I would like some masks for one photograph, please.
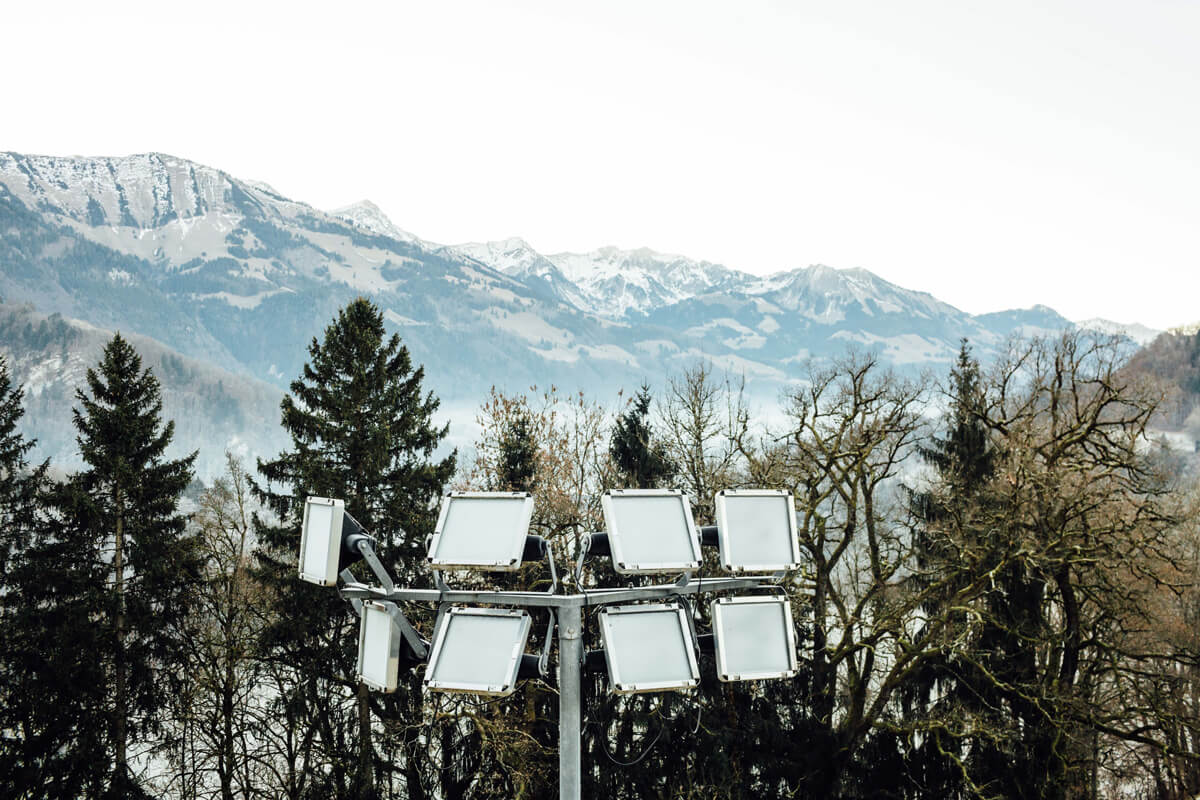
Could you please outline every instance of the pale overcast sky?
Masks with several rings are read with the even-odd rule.
[[[762,274],[816,263],[866,269],[975,313],[1045,303],[1076,320],[1096,316],[1164,328],[1200,319],[1200,2],[1158,0],[875,2],[567,2],[254,2],[41,2],[10,3],[0,15],[0,149],[61,156],[166,152],[269,183],[286,195],[327,209],[371,198],[402,228],[443,243],[522,236],[541,252],[647,246]]]

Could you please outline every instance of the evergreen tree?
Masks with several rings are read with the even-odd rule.
[[[113,770],[111,784],[115,794],[125,795],[133,780],[128,765],[128,745],[157,731],[177,674],[185,668],[189,644],[180,636],[201,567],[195,539],[186,532],[186,518],[177,511],[178,501],[192,478],[195,453],[181,459],[167,460],[164,455],[174,435],[174,421],[163,423],[159,383],[130,344],[117,334],[104,350],[98,372],[89,368],[87,375],[88,392],[76,390],[81,407],[74,410],[77,440],[86,468],[72,479],[87,523],[79,531],[90,541],[101,541],[101,552],[111,552],[102,656],[112,666],[106,701]]]
[[[46,463],[30,468],[27,456],[36,443],[23,437],[18,428],[23,411],[23,388],[13,385],[7,360],[0,356],[0,796],[17,798],[39,784],[29,766],[34,762],[30,739],[37,736],[33,709],[35,697],[30,690],[28,666],[39,657],[38,648],[29,648],[30,638],[25,628],[34,617],[29,612],[29,597],[19,579],[19,568],[35,538],[39,521],[37,507],[46,489]]]
[[[644,384],[634,398],[631,408],[617,418],[610,444],[610,454],[628,488],[656,488],[676,472],[660,441],[655,441],[648,420],[651,398],[648,385]]]
[[[1035,681],[1034,653],[1021,639],[1040,628],[1043,585],[1025,572],[1020,561],[1006,557],[1012,543],[1004,541],[991,522],[1002,513],[988,487],[995,474],[997,451],[990,443],[979,367],[964,339],[951,379],[946,434],[919,452],[937,470],[938,480],[932,491],[911,494],[914,517],[920,523],[915,537],[921,574],[960,574],[962,579],[943,584],[947,594],[982,574],[992,574],[991,587],[970,620],[965,613],[948,608],[941,596],[931,596],[924,609],[931,619],[948,613],[958,617],[951,629],[961,636],[945,657],[929,660],[900,694],[907,715],[914,715],[928,727],[919,746],[910,752],[908,769],[921,793],[932,791],[943,797],[983,796],[1008,797],[1041,797],[1053,745],[1045,714],[1035,699],[1002,687],[1028,686]]]
[[[528,411],[523,408],[518,408],[512,417],[506,420],[500,435],[496,482],[498,491],[521,491],[532,492],[535,486],[537,469],[538,443],[534,441],[533,424]]]
[[[311,745],[305,765],[310,795],[356,799],[375,796],[378,777],[398,772],[411,798],[427,797],[418,726],[399,723],[419,717],[421,707],[420,682],[415,674],[392,696],[371,695],[353,679],[358,622],[337,593],[298,581],[295,573],[304,498],[311,495],[344,499],[347,510],[377,538],[378,555],[402,586],[417,579],[424,554],[424,541],[436,523],[435,501],[454,472],[455,454],[433,461],[433,453],[447,434],[447,426],[435,426],[431,419],[439,404],[433,394],[422,392],[423,368],[413,368],[408,350],[395,335],[386,337],[381,310],[362,297],[340,310],[319,343],[314,337],[309,347],[309,360],[281,403],[283,426],[292,437],[292,449],[257,466],[266,483],[258,485],[258,494],[280,521],[279,526],[258,523],[260,575],[285,613],[263,633],[265,655],[295,670],[294,695],[281,699],[294,723],[304,729],[298,736]],[[372,707],[399,736],[403,756],[382,759],[373,740]]]
[[[191,479],[195,455],[173,460],[164,458],[175,429],[172,422],[163,423],[159,383],[128,342],[117,334],[105,348],[98,368],[86,372],[87,391],[78,390],[73,422],[85,468],[56,490],[49,503],[54,518],[22,558],[16,577],[31,604],[25,616],[17,649],[29,659],[23,666],[27,689],[37,699],[30,710],[29,769],[46,787],[34,795],[131,797],[144,795],[130,769],[130,744],[147,744],[161,732],[168,700],[186,668],[189,646],[184,627],[200,568],[195,541],[186,531],[186,518],[177,512],[178,500]]]
[[[919,570],[912,583],[919,590],[926,590],[940,572],[954,562],[954,542],[967,533],[961,529],[969,523],[969,510],[992,475],[994,458],[981,412],[983,400],[978,363],[971,355],[968,341],[963,339],[956,366],[950,371],[948,393],[950,404],[945,416],[945,428],[942,437],[934,437],[930,445],[918,448],[919,455],[937,471],[936,485],[930,490],[909,493],[911,511],[916,522],[914,540]],[[971,687],[966,684],[956,650],[943,657],[928,659],[899,692],[904,717],[924,728],[918,742],[909,749],[907,771],[918,792],[931,792],[946,798],[963,797],[968,791],[964,778],[965,744],[947,732],[946,722],[965,712],[964,705],[973,705]],[[929,596],[923,609],[931,620],[952,612],[947,606],[947,598],[954,593],[957,583],[941,583],[942,593]],[[961,630],[966,621],[960,618],[955,630]],[[944,534],[947,527],[956,529],[951,537]]]
[[[22,387],[13,385],[7,360],[0,355],[0,604],[9,599],[7,578],[13,557],[26,547],[33,525],[38,493],[44,487],[48,462],[31,468],[27,456],[37,442],[25,439],[17,427],[24,412]],[[1,614],[8,605],[0,605]]]

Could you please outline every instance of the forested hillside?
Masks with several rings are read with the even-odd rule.
[[[1196,412],[1200,405],[1200,331],[1172,331],[1161,334],[1132,357],[1127,368],[1130,374],[1142,375],[1164,381],[1171,390],[1160,416],[1162,426],[1171,430],[1183,430],[1200,441],[1200,416]]]
[[[188,357],[146,337],[124,331],[161,382],[165,414],[176,421],[176,435],[170,451],[175,456],[198,449],[202,453],[195,466],[199,474],[209,479],[224,470],[226,449],[246,457],[277,452],[285,440],[278,426],[278,406],[282,393],[272,385],[220,369],[210,362]],[[6,358],[13,381],[24,387],[25,416],[24,431],[37,443],[32,452],[34,459],[53,458],[56,470],[76,469],[80,463],[75,431],[71,426],[71,410],[76,401],[76,390],[83,388],[86,369],[97,361],[101,350],[113,333],[56,314],[46,315],[27,306],[0,302],[0,356]]]

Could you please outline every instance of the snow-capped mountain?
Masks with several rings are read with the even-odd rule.
[[[541,256],[522,240],[455,246],[459,251],[527,282],[534,276],[551,284],[562,299],[612,321],[635,326],[648,324],[683,335],[683,342],[659,340],[642,346],[679,358],[696,357],[700,352],[731,369],[782,381],[806,359],[830,356],[850,345],[877,349],[897,365],[948,363],[957,351],[959,339],[969,337],[985,354],[1012,333],[1037,334],[1069,328],[1071,323],[1044,306],[973,317],[926,293],[905,289],[863,269],[837,269],[820,264],[759,277],[717,264],[643,249],[627,251],[609,247],[583,254],[563,253]],[[728,354],[707,352],[714,343],[729,350]]]
[[[393,238],[399,241],[424,243],[412,234],[396,226],[377,205],[368,200],[363,200],[351,205],[330,211],[331,215],[348,222],[366,233]]]
[[[646,248],[627,250],[607,247],[586,253],[540,254],[521,238],[455,245],[451,249],[474,258],[495,269],[523,280],[537,278],[553,286],[558,294],[581,310],[614,320],[651,311],[706,292],[750,286],[757,278],[710,262],[698,261],[681,256],[661,254]]]
[[[711,262],[699,261],[676,255],[661,254],[645,248],[630,251],[607,246],[584,254],[564,253],[548,255],[547,259],[557,266],[564,276],[578,286],[587,299],[588,311],[610,317],[620,317],[631,312],[646,313],[673,303],[708,292],[742,288],[755,280],[753,276]]]
[[[578,369],[580,382],[595,381],[594,365],[571,366],[581,348],[605,348],[612,339],[598,320],[586,318],[546,287],[532,288],[469,257],[405,234],[377,210],[363,203],[334,215],[275,194],[266,186],[242,181],[216,169],[159,154],[112,158],[60,158],[0,153],[0,295],[103,327],[144,333],[184,353],[285,386],[304,362],[304,344],[319,333],[339,307],[361,293],[375,298],[420,361],[430,362],[429,371],[464,393],[486,390],[496,378],[478,365],[509,366],[502,374],[525,383],[540,381],[545,360],[534,351],[573,354],[560,369],[568,376]]]
[[[518,237],[494,242],[460,244],[447,249],[467,256],[526,283],[543,284],[557,296],[580,310],[596,311],[590,298],[583,293],[579,286],[566,277],[556,265],[536,251],[526,242]]]
[[[449,405],[472,409],[492,385],[520,392],[535,384],[585,389],[606,398],[650,380],[653,384],[702,358],[747,377],[749,392],[774,403],[781,386],[803,375],[804,362],[838,356],[849,344],[874,349],[900,369],[945,368],[966,336],[984,359],[1012,331],[1063,330],[1071,323],[1045,307],[973,317],[924,293],[901,288],[865,270],[811,266],[760,278],[715,263],[641,249],[543,255],[521,239],[452,246],[433,244],[403,230],[367,200],[329,213],[283,196],[265,184],[242,180],[217,169],[159,153],[111,158],[66,158],[0,153],[0,298],[99,327],[148,337],[186,357],[285,388],[307,359],[306,346],[350,299],[366,294],[383,310],[388,326],[401,334],[416,363],[424,364],[430,387]]]
[[[1107,334],[1127,337],[1138,345],[1143,347],[1147,345],[1164,332],[1136,323],[1127,324],[1099,318],[1093,318],[1075,322],[1076,328]]]

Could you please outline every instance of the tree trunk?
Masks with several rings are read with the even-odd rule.
[[[222,689],[222,735],[218,767],[221,794],[222,800],[234,800],[232,785],[235,768],[233,717],[235,712],[234,703],[234,673],[232,659],[227,656],[226,672]]]
[[[115,627],[115,644],[113,728],[113,739],[115,748],[113,778],[114,783],[124,783],[128,773],[126,741],[127,737],[128,692],[127,685],[127,668],[125,646],[126,631],[124,571],[124,521],[122,492],[118,489],[115,493],[116,514],[114,563],[117,604]]]
[[[359,758],[357,783],[358,787],[358,797],[368,800],[376,798],[373,764],[373,750],[371,733],[370,698],[367,684],[359,682],[357,693],[357,701],[359,724]]]

